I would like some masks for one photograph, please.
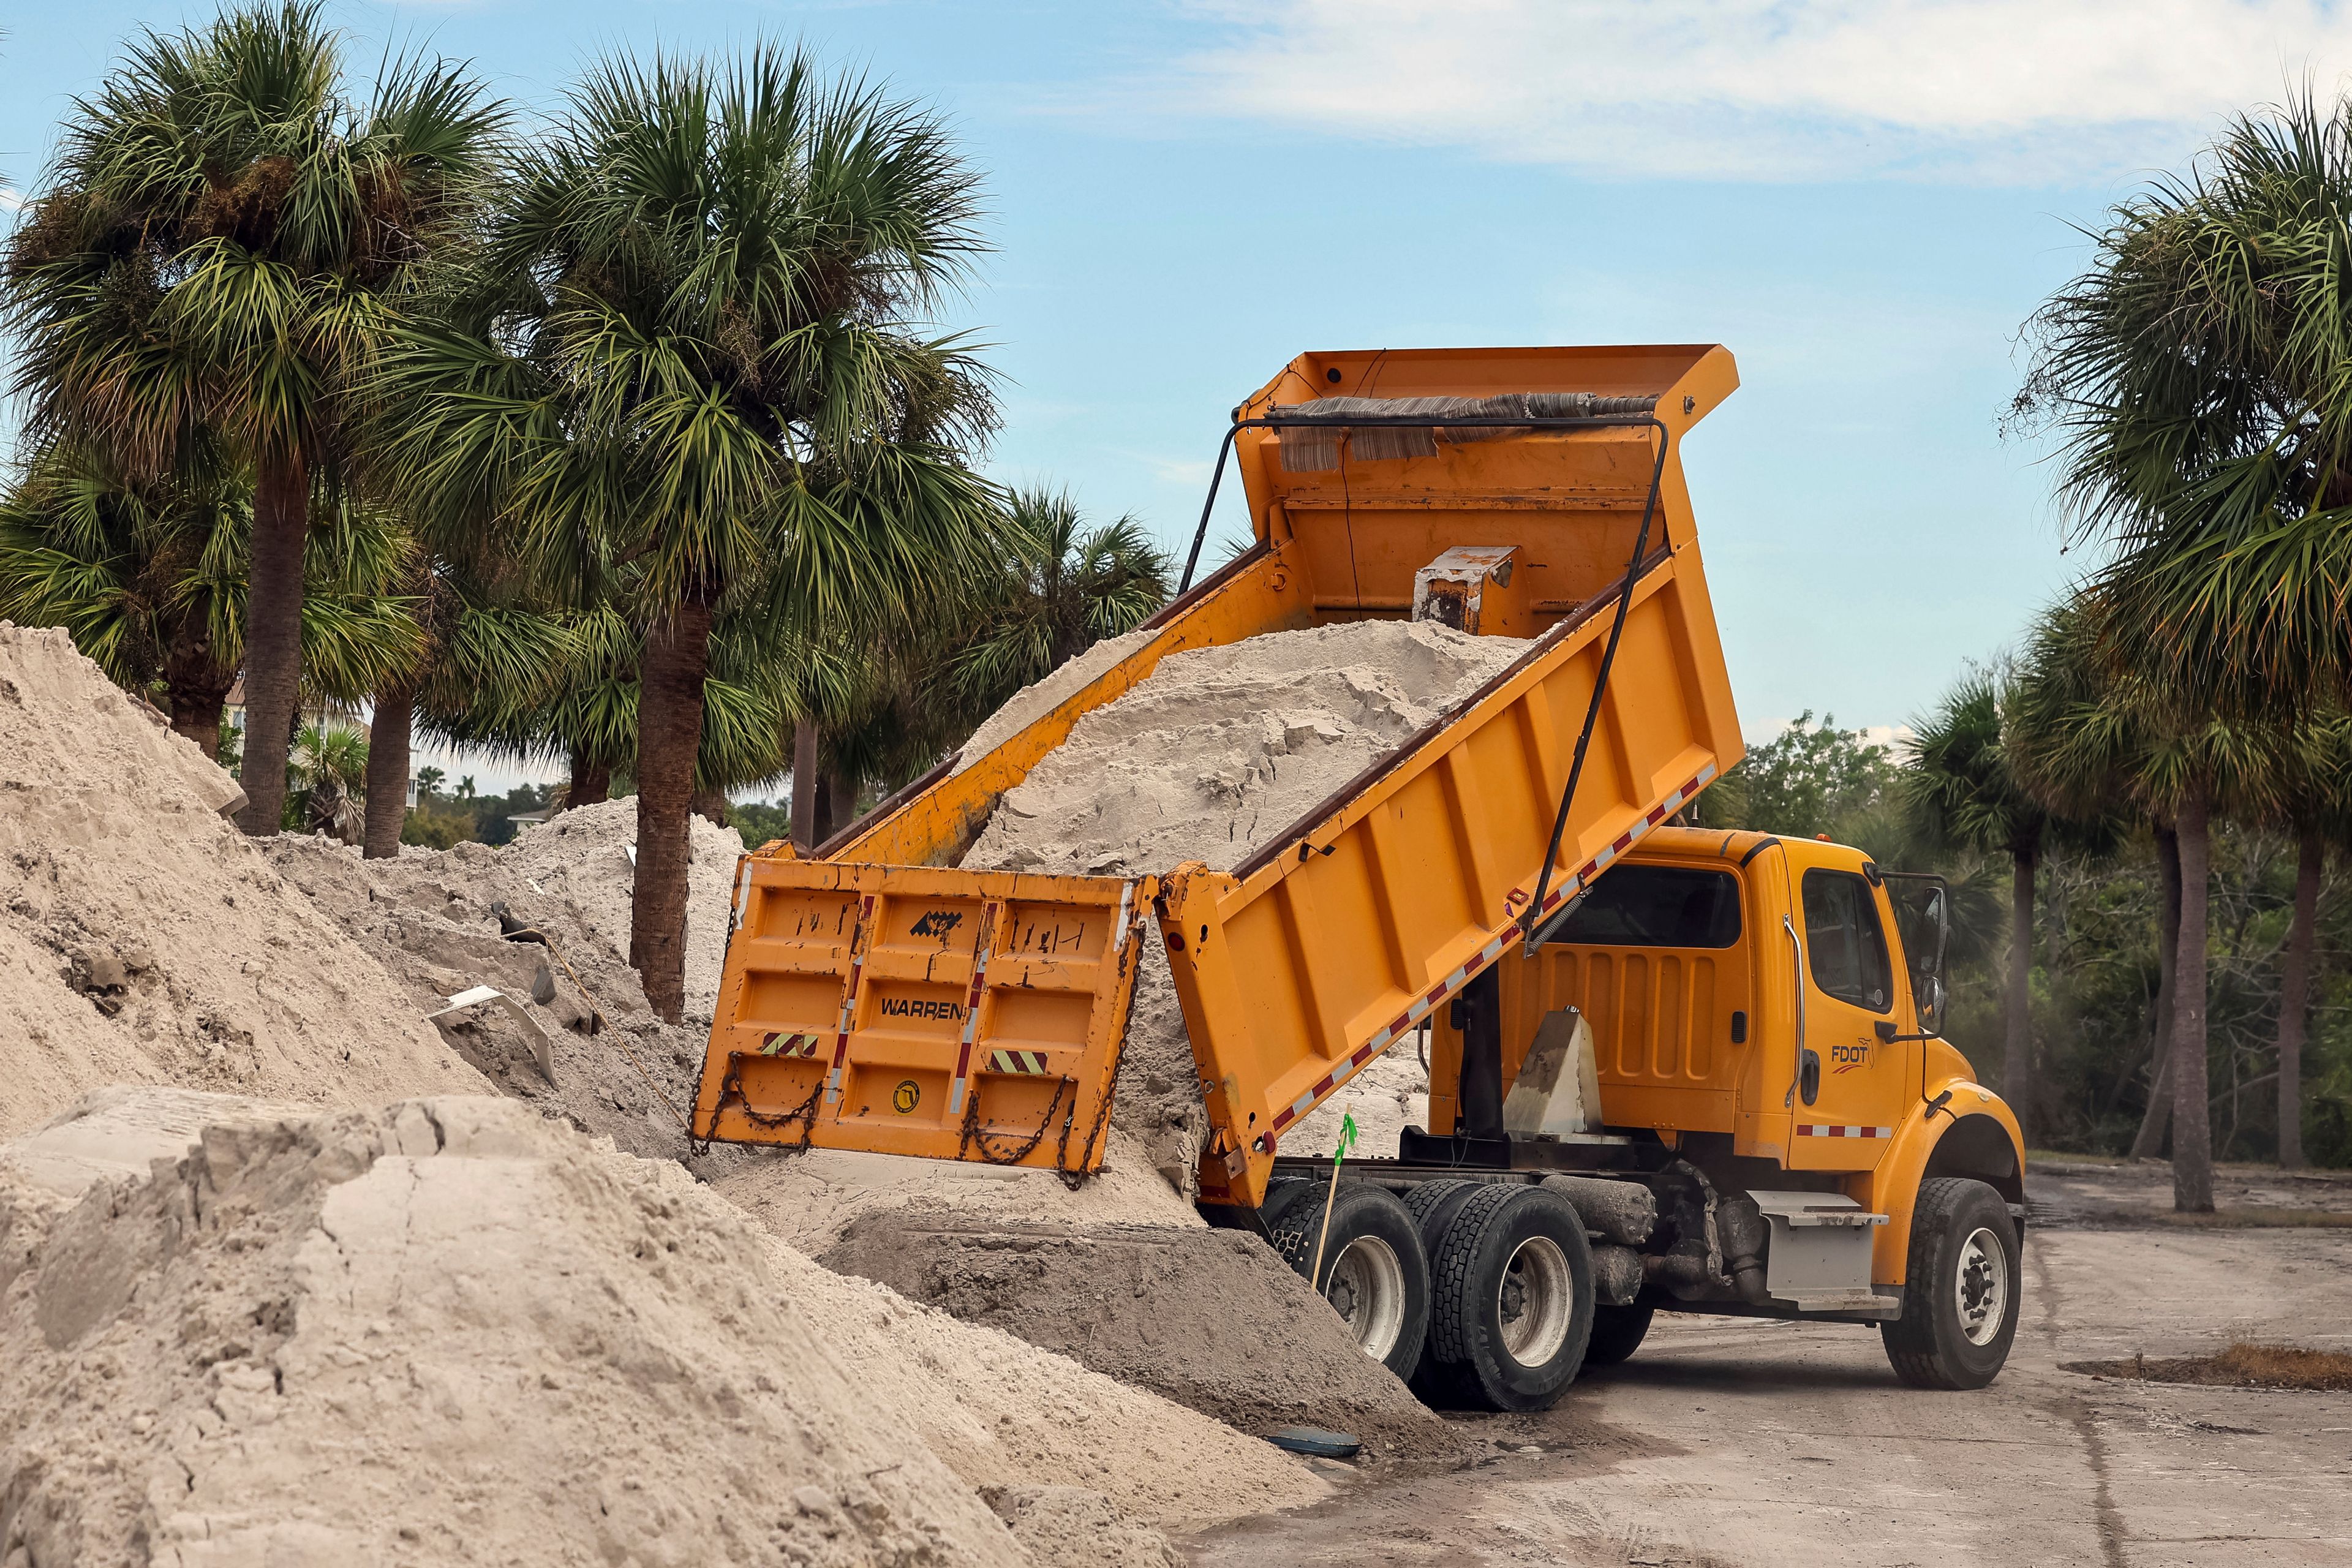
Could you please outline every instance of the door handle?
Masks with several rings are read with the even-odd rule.
[[[1820,1058],[1806,1042],[1806,981],[1804,947],[1791,917],[1784,913],[1783,923],[1795,953],[1795,1039],[1799,1067],[1784,1100],[1784,1107],[1793,1107],[1801,1089],[1805,1105],[1812,1105],[1817,1098],[1820,1082]]]

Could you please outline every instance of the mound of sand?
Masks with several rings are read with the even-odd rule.
[[[0,1137],[36,1126],[97,1086],[117,1079],[204,1088],[329,1105],[362,1105],[409,1094],[483,1091],[487,1083],[445,1047],[400,986],[274,870],[259,850],[218,814],[243,799],[232,779],[112,684],[58,632],[0,625],[0,1037],[9,1041],[7,1069],[0,1074]]]
[[[499,856],[502,870],[528,884],[540,897],[553,900],[621,956],[629,953],[635,876],[631,854],[636,837],[636,801],[631,797],[561,813],[544,824],[528,826]],[[744,844],[734,827],[719,827],[698,814],[690,816],[690,855],[685,983],[685,1021],[698,1037],[708,1037],[730,931],[732,889]]]
[[[604,843],[609,858],[583,847],[610,833],[614,818],[605,807],[593,807],[527,831],[524,842],[552,833],[561,855],[464,843],[442,853],[410,847],[396,858],[364,860],[357,849],[323,837],[283,837],[263,842],[274,866],[397,979],[416,1016],[439,1011],[448,997],[480,984],[494,986],[513,998],[552,1047],[554,1079],[542,1073],[530,1035],[497,1005],[477,1006],[437,1021],[448,1044],[503,1093],[527,1100],[628,1152],[650,1157],[688,1157],[682,1117],[691,1106],[708,1026],[669,1026],[651,1012],[636,973],[588,911],[604,904],[604,882],[626,879],[628,860],[617,844]],[[690,931],[728,921],[727,888],[698,885],[688,916]],[[496,906],[503,906],[509,919],[542,933],[552,945],[507,940]],[[689,1167],[705,1175],[730,1166],[733,1150],[689,1158]],[[556,832],[567,817],[593,816],[585,831]],[[627,942],[625,886],[619,896],[621,942]]]
[[[1023,1344],[830,1274],[751,1230],[673,1164],[618,1155],[512,1101],[456,1097],[323,1116],[128,1091],[0,1152],[0,1363],[16,1394],[0,1405],[0,1561],[577,1563],[1166,1563],[1172,1555],[1159,1530],[1318,1500],[1324,1484],[1263,1444]]]

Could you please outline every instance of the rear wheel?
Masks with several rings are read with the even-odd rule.
[[[1402,1202],[1415,1221],[1423,1249],[1433,1265],[1440,1254],[1447,1230],[1465,1203],[1485,1184],[1459,1179],[1436,1179],[1418,1183],[1403,1194]],[[1474,1379],[1466,1376],[1461,1368],[1442,1361],[1427,1348],[1409,1382],[1413,1392],[1425,1405],[1441,1409],[1484,1407],[1485,1401]],[[1433,1313],[1435,1310],[1434,1287],[1433,1283]]]
[[[1647,1305],[1613,1306],[1603,1304],[1595,1307],[1592,1327],[1583,1362],[1585,1367],[1618,1364],[1630,1358],[1642,1343],[1652,1322],[1654,1310]]]
[[[2002,1198],[1990,1185],[1969,1179],[1935,1178],[1922,1183],[1914,1206],[1902,1317],[1880,1325],[1887,1355],[1898,1377],[1910,1386],[1952,1390],[1983,1388],[2004,1366],[2016,1331],[2021,1284],[2017,1231]]]
[[[1307,1278],[1352,1331],[1360,1349],[1402,1378],[1411,1377],[1423,1354],[1430,1308],[1429,1265],[1415,1223],[1401,1201],[1383,1187],[1361,1183],[1341,1185],[1330,1205],[1328,1236],[1324,1226],[1328,1184],[1315,1184],[1310,1193],[1295,1195],[1268,1228],[1277,1250],[1297,1273]],[[1319,1239],[1323,1252],[1319,1280],[1311,1277]]]
[[[1480,1186],[1462,1203],[1432,1264],[1433,1296],[1428,1353],[1444,1365],[1437,1378],[1486,1407],[1508,1412],[1548,1409],[1572,1381],[1585,1356],[1595,1305],[1591,1256],[1581,1217],[1565,1199],[1538,1186],[1498,1184]]]

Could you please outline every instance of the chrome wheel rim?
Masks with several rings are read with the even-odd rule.
[[[1990,1344],[2000,1333],[2006,1319],[2009,1271],[2007,1250],[1990,1227],[1979,1226],[1965,1238],[1959,1251],[1954,1289],[1958,1322],[1966,1340],[1979,1347]]]
[[[1391,1245],[1377,1237],[1364,1236],[1350,1241],[1331,1264],[1322,1293],[1353,1331],[1360,1348],[1371,1359],[1383,1362],[1394,1351],[1402,1331],[1405,1289],[1402,1265]]]
[[[1573,1278],[1563,1249],[1550,1237],[1538,1236],[1523,1242],[1509,1259],[1498,1283],[1497,1314],[1503,1348],[1520,1366],[1539,1367],[1558,1357],[1567,1339],[1574,1301]]]

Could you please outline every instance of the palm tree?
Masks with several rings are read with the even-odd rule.
[[[364,731],[347,724],[320,722],[300,726],[289,753],[288,792],[303,794],[303,825],[308,830],[328,832],[348,843],[360,843],[364,823],[363,808],[354,795],[367,773],[368,739]]]
[[[999,531],[993,496],[963,459],[992,421],[992,404],[977,366],[954,340],[924,337],[910,323],[956,288],[980,246],[975,180],[934,116],[856,82],[824,82],[805,56],[762,46],[731,68],[676,58],[597,66],[506,186],[477,262],[474,310],[415,329],[388,363],[387,390],[404,431],[394,454],[431,514],[498,519],[571,592],[609,584],[642,641],[635,757],[639,846],[630,954],[656,1011],[674,1021],[682,1012],[687,844],[715,619],[733,610],[855,636],[963,570]]]
[[[223,706],[236,672],[245,534],[249,524],[249,489],[212,465],[194,465],[179,477],[142,484],[87,447],[53,446],[34,453],[20,480],[0,502],[0,618],[67,629],[79,649],[126,690],[159,692],[173,729],[213,756],[218,753]]]
[[[2288,735],[2280,726],[2184,716],[2184,704],[2164,679],[2124,661],[2141,643],[2116,630],[2116,603],[2095,586],[2042,616],[2027,646],[2029,677],[2017,684],[2010,741],[2014,767],[2049,799],[2126,801],[2152,822],[2170,825],[2178,860],[2178,913],[2167,1052],[2150,1093],[2170,1092],[2177,1207],[2211,1207],[2207,1057],[2207,925],[2210,828],[2218,813],[2257,821],[2278,809],[2288,775],[2284,762]],[[2134,1147],[2161,1141],[2164,1113],[2153,1110]]]
[[[1972,670],[1960,679],[1930,713],[1914,724],[1913,765],[1902,776],[1916,816],[1930,838],[1950,847],[2003,854],[2011,864],[2010,960],[2006,991],[2002,1090],[2030,1139],[2037,1116],[2034,1102],[2031,1024],[2031,991],[2036,869],[2052,816],[2015,776],[2002,742],[2005,679],[1990,670]]]
[[[2117,673],[2100,656],[2098,599],[2086,593],[2057,603],[2038,616],[2020,653],[2004,725],[2004,752],[2020,783],[2052,810],[2080,817],[2128,805],[2147,821],[2156,847],[2160,889],[2157,940],[2158,980],[2149,1051],[2151,1075],[2147,1106],[2131,1148],[2133,1157],[2152,1157],[2160,1151],[2170,1117],[2171,1040],[2182,892],[2178,832],[2144,775],[2157,744],[2146,723],[2149,704],[2132,701]]]
[[[970,631],[950,656],[955,691],[973,717],[983,716],[1095,642],[1131,631],[1165,605],[1172,578],[1172,563],[1131,515],[1089,527],[1069,494],[1031,488],[1013,496],[1011,548],[997,573],[978,582]]]
[[[2204,1033],[2207,831],[2221,790],[2206,765],[2234,765],[2241,742],[2341,698],[2352,664],[2345,606],[2352,601],[2352,384],[2342,373],[2352,331],[2352,104],[2322,110],[2308,91],[2283,106],[2237,119],[2185,178],[2168,178],[2115,209],[2089,268],[2046,303],[2034,322],[2041,339],[2021,408],[2060,436],[2063,491],[2081,529],[2118,547],[2100,583],[2114,609],[2104,634],[2112,659],[2143,677],[2142,698],[2167,710],[2158,728],[2180,740],[2178,810],[2184,894],[2175,1005],[2175,1205],[2189,1211],[2212,1207]]]
[[[2278,797],[2284,803],[2275,824],[2292,835],[2297,844],[2297,870],[2288,934],[2283,955],[2279,1013],[2276,1034],[2277,1065],[2278,1163],[2284,1169],[2304,1166],[2302,1063],[2316,940],[2318,899],[2329,837],[2342,838],[2352,775],[2352,720],[2338,709],[2320,712],[2294,727],[2284,749],[2284,777]]]
[[[242,655],[252,486],[241,474],[201,467],[175,479],[139,483],[82,447],[37,453],[25,479],[0,504],[0,615],[26,624],[58,626],[118,684],[142,694],[157,689],[175,731],[217,756],[223,704]],[[369,513],[340,508],[306,542],[301,637],[307,696],[347,704],[362,699],[373,683],[414,657],[418,637],[410,603],[389,592],[408,546],[403,535]]]
[[[305,540],[316,505],[341,487],[354,404],[394,302],[419,266],[467,222],[473,180],[491,155],[503,115],[453,64],[389,59],[363,103],[344,91],[341,45],[315,0],[233,9],[202,28],[143,33],[94,96],[77,100],[45,187],[7,244],[5,302],[23,345],[15,378],[38,432],[95,447],[135,472],[160,477],[180,468],[207,432],[233,447],[255,479],[246,647],[247,832],[276,832],[299,689]]]

